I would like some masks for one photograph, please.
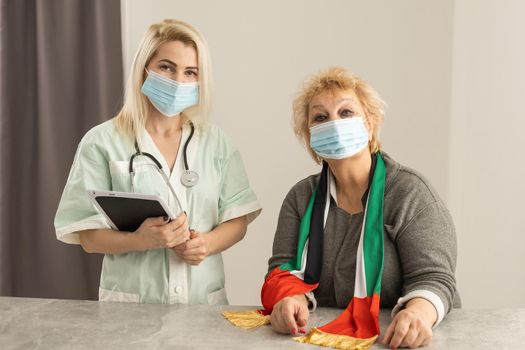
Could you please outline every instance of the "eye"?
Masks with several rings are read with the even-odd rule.
[[[355,113],[351,110],[347,108],[344,109],[340,111],[340,116],[343,117],[352,117],[354,114]]]
[[[173,66],[166,64],[162,64],[158,67],[163,71],[168,72],[174,72],[175,70]]]
[[[314,122],[322,122],[326,120],[327,118],[328,117],[322,114],[318,114],[314,116],[313,119]]]
[[[185,75],[190,76],[198,77],[196,76],[198,75],[196,71],[192,70],[189,70],[185,72]]]

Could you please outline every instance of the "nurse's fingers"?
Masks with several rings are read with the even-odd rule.
[[[171,222],[159,228],[162,230],[162,231],[173,236],[184,234],[188,240],[190,236],[189,227],[189,226],[187,222],[183,222],[181,225],[177,225],[173,223],[175,222]]]
[[[167,216],[163,217],[153,217],[145,219],[141,226],[152,227],[158,226],[162,226],[168,223],[169,222],[169,218]]]
[[[200,246],[200,247],[191,248],[187,248],[181,253],[185,256],[189,258],[202,258],[206,257],[207,250],[206,249],[204,246]]]
[[[196,266],[200,264],[203,260],[204,259],[195,259],[197,260],[189,259],[185,259],[185,261],[189,264],[193,266]]]
[[[208,254],[207,248],[205,246],[202,246],[198,247],[189,249],[187,248],[183,250],[179,250],[179,254],[183,257],[184,260],[191,261],[200,262],[206,258]]]
[[[204,247],[206,246],[206,240],[203,235],[201,235],[194,231],[190,230],[190,239],[187,243],[186,245],[186,249],[192,249]]]
[[[187,241],[185,241],[185,242],[174,246],[173,248],[172,246],[172,249],[178,252],[182,252],[187,249],[186,248]]]
[[[189,238],[189,232],[188,230],[184,231],[178,229],[174,232],[172,232],[168,242],[168,247],[171,248],[175,247],[187,242]]]
[[[169,228],[173,230],[183,225],[189,226],[188,225],[188,223],[186,214],[183,214],[166,224]]]

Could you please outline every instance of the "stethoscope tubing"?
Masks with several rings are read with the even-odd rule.
[[[154,163],[155,167],[165,181],[177,204],[182,211],[184,210],[176,193],[163,169],[162,164],[151,154],[147,152],[142,152],[139,147],[136,139],[134,144],[136,152],[131,156],[129,163],[129,171],[131,178],[131,189],[134,193],[134,161],[137,156],[146,156]],[[190,122],[191,129],[190,134],[185,142],[183,146],[183,159],[185,170],[185,172],[190,172],[187,159],[187,149],[190,142],[194,135],[195,129],[194,125]],[[188,187],[184,182],[183,183],[184,186]]]

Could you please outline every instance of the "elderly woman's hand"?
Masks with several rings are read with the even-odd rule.
[[[304,294],[300,294],[283,298],[283,299],[276,303],[271,314],[271,325],[275,332],[286,334],[290,333],[294,335],[298,332],[305,333],[304,327],[306,326],[309,317],[308,302]]]
[[[415,348],[429,344],[432,338],[432,326],[435,322],[437,318],[437,314],[433,305],[425,299],[419,298],[414,298],[408,302],[406,308],[398,312],[387,329],[383,338],[383,344],[389,344],[390,348],[404,347]]]

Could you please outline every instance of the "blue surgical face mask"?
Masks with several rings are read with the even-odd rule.
[[[176,115],[186,109],[199,103],[199,87],[198,82],[185,83],[181,83],[163,76],[151,70],[148,70],[148,75],[143,84],[141,91],[157,109],[160,112],[167,117],[171,117]]]
[[[353,117],[351,118],[341,119],[325,122],[310,128],[310,145],[317,155],[325,159],[341,159],[350,157],[360,152],[368,145],[369,137],[368,131],[365,126],[364,121],[362,117]]]

